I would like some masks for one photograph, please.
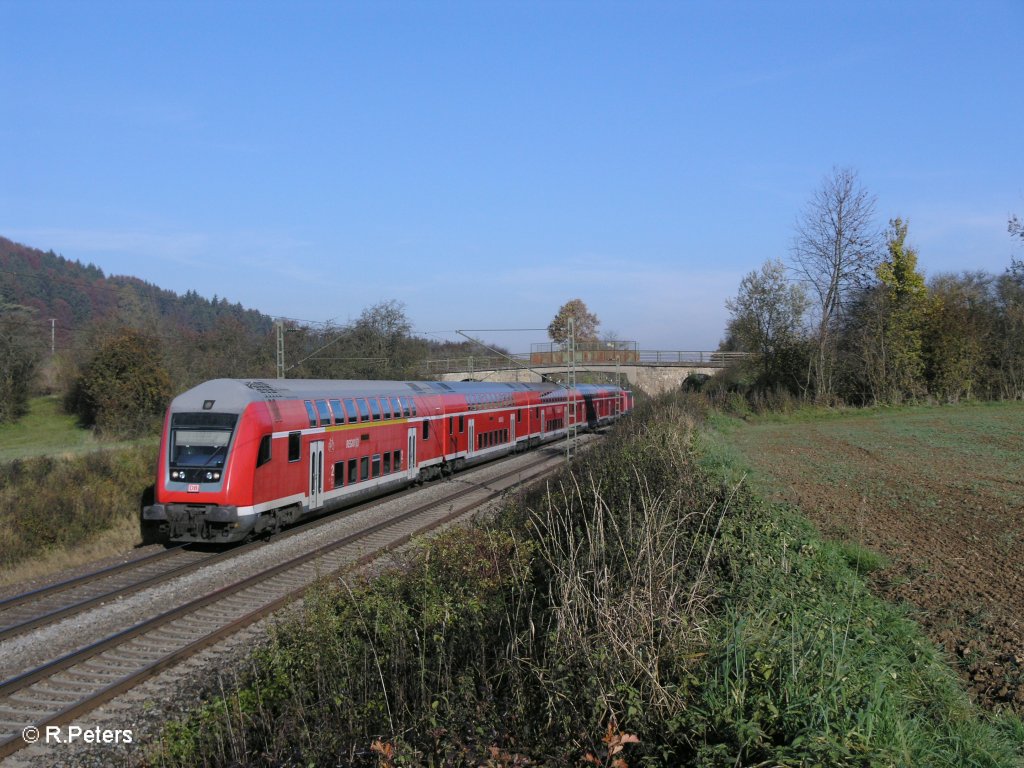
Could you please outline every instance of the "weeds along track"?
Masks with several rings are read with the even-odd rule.
[[[266,540],[256,540],[245,544],[217,550],[204,549],[202,545],[179,545],[153,554],[0,600],[0,643],[26,632],[84,612],[96,606],[118,600],[152,586],[189,573],[216,562],[238,557],[264,546]],[[274,536],[276,542],[325,525],[341,515],[354,513],[377,504],[381,500],[373,500],[293,527]]]
[[[84,612],[96,606],[124,598],[149,587],[192,572],[214,563],[241,556],[265,545],[265,540],[255,540],[243,545],[216,550],[194,545],[181,545],[21,594],[0,601],[0,643],[26,632]],[[381,502],[374,500],[293,527],[274,536],[276,542],[317,528],[344,514],[352,514]]]
[[[29,670],[0,683],[0,759],[26,747],[22,734],[26,727],[44,728],[66,723],[295,600],[321,576],[349,567],[363,565],[421,535],[469,514],[519,484],[537,479],[561,465],[564,454],[547,448],[530,463],[510,462],[514,467],[475,482],[476,470],[443,484],[444,494],[399,513],[369,521],[316,547],[196,598],[196,590],[186,593],[193,597],[154,617],[112,633],[98,641]]]

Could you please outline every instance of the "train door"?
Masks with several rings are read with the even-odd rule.
[[[515,446],[516,440],[516,429],[515,414],[510,412],[509,417],[509,441],[512,446]]]
[[[468,421],[468,431],[467,435],[468,439],[467,446],[467,455],[472,455],[476,449],[475,440],[475,420],[471,417]]]
[[[417,437],[417,430],[414,426],[413,428],[408,429],[407,448],[407,474],[410,479],[414,479],[417,474],[417,459],[416,455]]]
[[[323,480],[324,458],[324,441],[314,441],[310,443],[309,476],[309,508],[311,512],[323,506],[323,498],[324,484]]]

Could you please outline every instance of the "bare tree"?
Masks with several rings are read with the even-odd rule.
[[[1024,242],[1024,222],[1017,215],[1011,215],[1008,221],[1008,231],[1012,238],[1019,238]]]
[[[825,178],[798,220],[792,251],[793,269],[817,303],[815,352],[809,373],[818,399],[827,400],[833,396],[833,378],[837,330],[852,292],[870,282],[880,257],[880,233],[874,222],[875,200],[860,184],[855,170],[834,168],[831,175]]]

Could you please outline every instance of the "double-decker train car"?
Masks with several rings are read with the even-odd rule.
[[[162,436],[153,503],[142,508],[142,526],[179,542],[232,542],[275,531],[306,516],[321,513],[410,484],[439,477],[469,465],[565,436],[569,428],[588,429],[613,421],[632,409],[632,393],[615,386],[583,385],[569,389],[553,384],[512,383],[217,379],[202,384],[176,397],[168,410]]]

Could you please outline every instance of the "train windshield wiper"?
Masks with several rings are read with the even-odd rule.
[[[220,452],[227,447],[223,445],[221,445],[216,447],[215,451],[211,454],[201,466],[202,467],[207,467],[210,463]]]

